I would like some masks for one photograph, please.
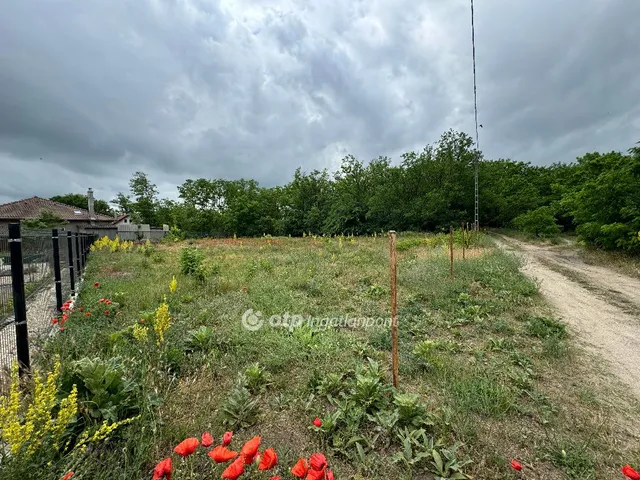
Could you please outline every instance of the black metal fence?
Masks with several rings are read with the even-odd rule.
[[[90,246],[95,239],[95,235],[65,231],[64,229],[41,230],[21,229],[20,224],[10,224],[8,230],[0,232],[0,377],[5,377],[16,360],[21,371],[30,369],[30,358],[29,349],[35,339],[51,331],[51,320],[60,310],[64,301],[74,296],[79,287]]]

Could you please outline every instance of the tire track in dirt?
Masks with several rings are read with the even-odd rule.
[[[584,264],[576,252],[567,249],[559,250],[551,246],[532,245],[515,239],[502,236],[494,237],[499,247],[512,252],[524,259],[523,272],[537,280],[542,294],[555,308],[561,317],[574,331],[578,342],[607,361],[609,371],[630,387],[635,396],[640,399],[640,280],[622,275],[610,269]]]

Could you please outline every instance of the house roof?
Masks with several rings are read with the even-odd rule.
[[[129,214],[123,214],[118,216],[110,223],[115,224],[129,217]]]
[[[33,219],[38,218],[42,211],[47,211],[52,212],[67,221],[89,221],[90,219],[88,210],[68,205],[58,202],[34,196],[33,197],[0,205],[0,220],[14,220]],[[111,222],[115,219],[109,216],[100,214],[94,214],[95,221],[104,222]]]

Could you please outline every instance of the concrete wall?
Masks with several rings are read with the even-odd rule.
[[[117,232],[120,239],[125,240],[147,240],[158,241],[164,237],[170,228],[165,224],[162,229],[156,228],[152,228],[147,224],[119,224],[117,227]]]

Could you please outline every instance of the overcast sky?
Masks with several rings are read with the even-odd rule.
[[[0,202],[95,188],[97,198],[110,199],[120,190],[125,190],[134,170],[146,171],[164,196],[176,197],[176,186],[188,178],[253,178],[268,186],[287,182],[296,167],[335,169],[344,155],[351,153],[363,160],[421,148],[449,128],[473,133],[473,100],[469,0],[128,0],[4,0],[0,6]],[[509,158],[541,164],[570,160],[588,151],[626,150],[640,139],[640,0],[476,0],[476,31],[480,144],[486,158]]]

